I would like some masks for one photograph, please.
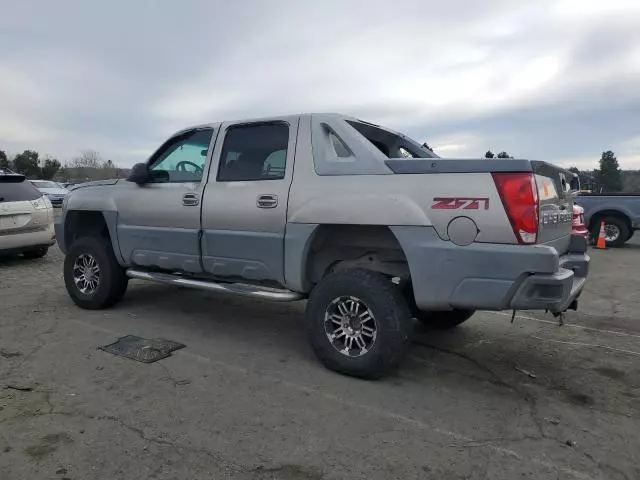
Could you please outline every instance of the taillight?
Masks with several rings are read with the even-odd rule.
[[[538,199],[537,188],[533,173],[526,173],[493,173],[492,175],[506,212],[513,228],[514,233],[519,243],[524,244],[535,244],[537,239],[538,229]]]

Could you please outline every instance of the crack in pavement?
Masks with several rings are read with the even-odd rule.
[[[481,370],[490,375],[492,381],[483,378],[493,384],[508,389],[525,401],[528,407],[529,416],[537,431],[540,438],[550,440],[563,445],[566,443],[559,439],[548,435],[544,430],[544,426],[539,416],[537,398],[528,392],[523,391],[515,386],[507,382],[490,368],[471,356],[461,352],[436,346],[423,342],[413,340],[413,343],[419,346],[442,353],[453,355],[468,361]],[[483,441],[495,442],[497,439],[477,439],[471,443],[485,442]],[[520,441],[527,440],[527,435],[508,440],[510,441]]]
[[[11,378],[15,372],[20,368],[41,349],[45,346],[46,342],[42,337],[53,333],[58,328],[59,322],[55,321],[47,330],[36,334],[30,337],[36,341],[35,347],[26,354],[17,358],[21,359],[13,365],[9,367],[6,373],[0,377],[0,381],[5,381]]]
[[[593,462],[596,466],[601,472],[606,474],[608,470],[609,471],[621,476],[622,480],[631,480],[631,478],[623,471],[615,467],[610,464],[605,462],[601,462],[595,458],[588,452],[584,452],[584,456]]]
[[[72,418],[79,418],[99,422],[106,421],[117,425],[133,433],[139,438],[144,441],[164,448],[171,447],[188,452],[205,455],[211,458],[216,465],[221,468],[230,468],[236,472],[249,473],[256,472],[255,467],[247,467],[227,461],[222,456],[204,448],[200,448],[181,444],[176,442],[147,435],[142,428],[130,424],[118,417],[111,415],[97,416],[80,411],[70,412],[55,410],[50,398],[45,397],[45,402],[51,406],[48,411],[25,413],[3,419],[0,423],[16,420],[24,421],[24,417],[62,416]],[[474,443],[483,441],[483,439],[472,439],[464,435],[454,433],[432,425],[427,425],[418,420],[398,414],[382,411],[376,408],[353,403],[330,394],[323,393],[325,397],[333,399],[343,404],[356,406],[375,414],[381,414],[387,417],[404,421],[421,428],[427,427],[431,430],[450,437],[459,442],[459,446],[469,445],[488,448],[507,456],[522,460],[526,458],[511,449],[497,445],[490,439],[483,445],[474,445]],[[591,476],[585,473],[535,457],[527,457],[529,461],[558,472],[562,472],[576,478],[586,480],[594,480]],[[297,390],[314,391],[314,389],[297,386]],[[261,464],[268,463],[259,457],[255,460]],[[514,441],[523,441],[527,438],[521,438]],[[532,437],[536,441],[540,437]],[[282,381],[280,383],[288,384],[288,382]]]
[[[530,440],[535,440],[544,439],[553,441],[563,446],[567,446],[565,442],[559,439],[546,434],[542,421],[539,415],[537,398],[527,392],[523,392],[519,389],[505,381],[500,377],[491,369],[476,359],[468,355],[458,351],[450,350],[444,348],[413,340],[416,345],[439,352],[453,355],[468,361],[483,371],[489,374],[494,379],[490,383],[504,387],[514,392],[524,400],[526,401],[529,407],[529,416],[532,421],[538,430],[539,436],[524,435],[516,437],[502,437],[481,439],[477,439],[459,444],[452,444],[451,447],[481,447],[497,443],[506,442],[515,443]],[[629,480],[630,478],[625,472],[605,462],[600,462],[587,452],[583,452],[577,451],[594,463],[601,473],[607,474],[607,471],[621,475],[623,480]],[[604,413],[612,413],[616,414],[616,412],[601,412]]]
[[[187,379],[176,380],[176,379],[172,374],[170,370],[167,366],[162,363],[157,363],[158,366],[162,368],[165,372],[167,376],[158,378],[161,380],[168,380],[172,383],[174,387],[177,387],[187,385],[191,383],[191,381]]]
[[[51,401],[50,396],[51,392],[45,390],[44,400],[48,407],[48,411],[32,412],[25,412],[0,420],[0,424],[8,422],[12,420],[19,420],[24,421],[25,418],[31,418],[53,416],[61,416],[71,418],[79,418],[87,420],[101,422],[106,421],[117,425],[129,431],[139,437],[142,441],[162,447],[170,447],[188,452],[205,455],[211,458],[217,466],[226,471],[230,469],[242,472],[249,472],[253,467],[247,467],[227,461],[217,454],[207,449],[185,445],[180,443],[151,436],[145,433],[144,429],[128,423],[116,416],[110,415],[105,415],[97,416],[78,410],[74,412],[57,411]]]
[[[462,444],[476,441],[469,437],[408,416],[358,402],[324,391],[279,378],[275,378],[271,375],[259,374],[263,381],[267,381],[271,384],[280,384],[306,394],[320,395],[326,399],[378,416],[405,423],[419,429],[440,434]],[[146,435],[145,431],[114,416],[94,416],[79,412],[62,412],[54,410],[50,412],[41,412],[33,416],[48,415],[64,415],[70,417],[79,417],[97,421],[109,421],[129,430],[143,440],[165,448],[170,446],[179,449],[209,456],[219,464],[225,464],[219,455],[206,449],[187,446],[176,442],[160,439]],[[522,454],[499,445],[488,443],[485,447],[503,455],[542,466],[555,472],[562,472],[573,477],[583,479],[591,479],[591,475],[548,461],[544,458]],[[487,372],[492,379],[500,385],[513,391],[518,395],[526,399],[529,406],[530,396],[526,393],[521,392],[498,376],[495,372],[475,359],[464,354],[442,350],[447,353],[460,356],[466,360],[477,364],[480,369]],[[176,356],[182,356],[239,373],[247,374],[249,370],[234,364],[186,352]],[[97,327],[78,321],[81,325],[102,331],[111,331],[101,327]],[[237,466],[238,471],[243,471],[245,467]],[[427,344],[427,348],[436,349]],[[532,414],[538,413],[534,410]]]

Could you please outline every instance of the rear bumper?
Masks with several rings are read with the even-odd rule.
[[[568,254],[560,256],[554,247],[543,245],[530,246],[490,244],[474,244],[467,246],[458,246],[440,239],[432,228],[418,227],[392,227],[393,231],[402,246],[409,263],[414,294],[418,308],[425,310],[433,310],[457,308],[495,310],[547,310],[558,312],[566,310],[581,293],[587,277],[590,259],[586,253],[587,243],[583,236],[572,235]]]
[[[519,284],[510,304],[510,308],[516,310],[526,310],[547,309],[553,312],[561,312],[567,310],[572,303],[579,297],[585,284],[590,259],[587,254],[572,254],[561,257],[562,266],[555,274],[532,274],[528,276]]]
[[[43,247],[49,247],[55,243],[54,230],[53,225],[51,224],[41,230],[22,233],[17,233],[10,235],[4,235],[0,236],[0,254],[4,255],[16,253],[31,249]]]

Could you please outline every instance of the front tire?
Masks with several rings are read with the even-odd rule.
[[[475,312],[475,310],[457,309],[456,310],[446,311],[422,311],[416,312],[415,317],[420,323],[429,328],[440,330],[448,330],[456,327],[470,318]]]
[[[399,363],[408,350],[411,314],[407,303],[396,285],[382,274],[360,269],[337,271],[326,276],[313,290],[307,305],[306,316],[309,339],[314,351],[321,362],[327,368],[346,375],[368,379],[378,378],[394,369]]]
[[[83,237],[73,243],[64,259],[64,279],[67,291],[75,304],[82,308],[92,310],[102,309],[110,307],[122,299],[126,291],[128,280],[124,270],[117,262],[109,239],[101,237]]]

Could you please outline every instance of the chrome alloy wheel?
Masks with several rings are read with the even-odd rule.
[[[98,287],[100,280],[100,269],[96,259],[91,254],[81,254],[75,260],[73,268],[73,280],[75,285],[82,294],[89,295],[94,293]]]
[[[349,296],[335,298],[328,306],[325,313],[324,326],[327,337],[334,348],[344,355],[350,357],[358,357],[366,354],[373,346],[377,337],[377,325],[374,315],[366,304],[358,298]]]
[[[605,224],[605,240],[608,242],[613,242],[617,240],[620,236],[621,232],[620,233],[620,229],[617,225],[613,224]]]

